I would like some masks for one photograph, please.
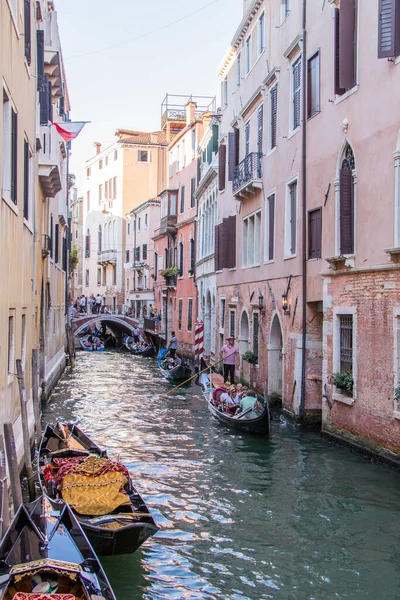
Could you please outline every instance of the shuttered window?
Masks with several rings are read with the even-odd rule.
[[[285,229],[285,256],[291,256],[296,254],[297,236],[297,181],[296,181],[288,185],[287,200],[287,206]]]
[[[49,247],[50,254],[50,258],[53,258],[53,216],[51,213],[50,218],[49,237],[48,243]]]
[[[307,115],[309,119],[320,112],[320,62],[319,53],[316,53],[312,58],[308,60],[308,75],[307,106]]]
[[[62,238],[62,269],[65,273],[67,269],[67,239],[64,235]]]
[[[193,299],[189,297],[188,302],[187,322],[187,329],[188,331],[192,331],[193,321]]]
[[[140,261],[140,246],[139,246],[134,249],[134,261]]]
[[[227,232],[227,251],[226,262],[224,263],[224,267],[229,268],[236,268],[236,216],[231,216],[225,221],[225,228]]]
[[[349,254],[354,254],[354,181],[351,166],[346,159],[343,163],[340,173],[340,252],[342,255]]]
[[[180,213],[183,213],[184,211],[185,193],[185,187],[183,184],[181,187],[180,204]]]
[[[258,132],[257,140],[258,150],[259,154],[262,154],[263,150],[263,136],[264,114],[264,109],[263,105],[261,105],[258,110],[258,115],[257,113],[258,121]]]
[[[267,199],[266,204],[266,224],[265,247],[265,257],[267,261],[274,261],[274,245],[275,223],[275,194],[271,194]]]
[[[24,192],[23,205],[24,217],[27,221],[29,218],[29,212],[30,190],[30,154],[29,145],[27,141],[28,140],[24,140]]]
[[[356,18],[357,10],[356,0],[341,0],[340,9],[335,9],[335,94],[341,95],[356,85],[356,66],[357,30]]]
[[[378,40],[378,58],[386,58],[395,57],[400,54],[400,0],[379,0]]]
[[[182,322],[183,304],[183,299],[178,299],[178,330],[181,330],[182,328]]]
[[[11,199],[14,204],[17,204],[17,190],[18,168],[18,122],[17,113],[11,108]]]
[[[309,245],[308,258],[311,259],[316,259],[321,258],[322,229],[322,210],[323,209],[319,208],[314,210],[309,211],[308,216],[308,247]]]
[[[44,73],[44,31],[38,30],[36,34],[37,50],[37,89],[39,92],[43,83]]]
[[[143,244],[142,247],[142,260],[145,261],[147,260],[147,244]]]
[[[31,43],[31,0],[24,0],[24,27],[25,49],[25,57],[29,66],[31,63],[32,44]]]
[[[49,120],[49,86],[48,75],[44,73],[41,85],[39,91],[40,115],[40,125],[47,125]]]
[[[270,150],[271,150],[277,146],[277,109],[278,87],[276,84],[270,91],[270,142],[269,146]]]
[[[128,263],[129,263],[130,259],[130,253],[129,248],[127,251],[126,249],[126,253],[125,262]]]
[[[191,181],[191,197],[190,206],[191,208],[195,207],[195,200],[196,182],[196,178],[192,178]]]
[[[58,223],[55,224],[54,233],[54,260],[57,265],[59,262],[59,227]],[[89,242],[90,240],[90,235],[89,237]]]
[[[250,153],[250,129],[251,125],[250,121],[248,121],[245,126],[245,156],[248,156]]]
[[[293,130],[297,129],[300,125],[301,93],[301,58],[293,65],[293,71],[292,75],[293,79],[293,102],[292,125]]]
[[[195,260],[195,241],[192,237],[190,240],[190,270],[191,274],[194,274]]]
[[[233,132],[229,132],[228,137],[228,180],[233,182],[233,176],[234,168],[238,165],[239,149],[239,130],[237,127]]]
[[[184,272],[184,247],[182,242],[180,242],[179,245],[179,263],[180,275],[183,276]]]
[[[226,175],[226,145],[220,145],[219,150],[219,190],[222,190],[221,191],[225,189]]]

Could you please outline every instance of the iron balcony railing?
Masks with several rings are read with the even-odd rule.
[[[233,193],[236,193],[252,181],[261,179],[262,175],[262,168],[261,163],[262,153],[254,152],[247,155],[244,160],[239,163],[234,169],[233,176]]]

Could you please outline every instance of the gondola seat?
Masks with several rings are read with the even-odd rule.
[[[76,597],[70,594],[57,594],[59,593],[50,594],[32,593],[18,592],[13,596],[13,600],[76,600]]]

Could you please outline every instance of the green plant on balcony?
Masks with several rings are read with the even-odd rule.
[[[251,351],[247,351],[242,355],[242,359],[245,360],[250,364],[254,365],[258,363],[258,355],[255,353]]]
[[[332,374],[330,382],[332,384],[338,389],[344,393],[351,396],[353,392],[354,381],[351,371],[345,371],[343,372],[337,372]]]
[[[69,254],[69,270],[71,276],[72,274],[76,268],[79,262],[78,247],[74,246],[71,250]]]
[[[160,274],[166,279],[170,278],[171,277],[175,277],[181,273],[179,268],[175,266],[170,266],[172,267],[169,267],[160,271]]]

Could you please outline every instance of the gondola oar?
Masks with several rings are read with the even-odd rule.
[[[223,362],[224,358],[219,361],[208,366],[204,369],[196,373],[192,376],[178,385],[173,388],[164,394],[161,394],[160,397],[165,396],[169,394],[173,391],[179,388],[188,382],[197,377],[201,374],[210,369],[217,366],[222,362]]]

